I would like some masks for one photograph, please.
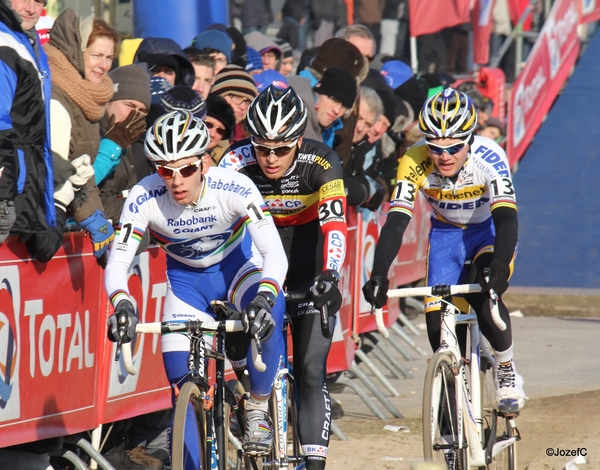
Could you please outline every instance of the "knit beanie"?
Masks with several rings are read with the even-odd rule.
[[[264,70],[262,59],[260,53],[251,47],[246,47],[247,52],[246,65],[245,70],[249,73],[256,71],[260,71]]]
[[[368,72],[368,63],[365,68],[365,59],[356,46],[345,40],[340,38],[330,38],[321,45],[317,54],[310,64],[310,68],[322,76],[326,69],[331,68],[342,68],[351,73],[353,77],[358,77],[361,82]]]
[[[274,70],[267,69],[263,72],[253,76],[259,93],[260,93],[266,88],[271,85],[281,89],[285,89],[289,87],[289,84],[285,76],[284,77],[281,73]]]
[[[275,53],[278,59],[281,57],[282,53],[281,48],[269,37],[264,34],[257,31],[252,32],[247,34],[243,37],[245,38],[247,47],[251,47],[258,51],[261,55],[267,52],[271,51]]]
[[[250,74],[237,65],[229,65],[225,67],[216,75],[214,83],[211,89],[211,93],[214,93],[220,96],[231,94],[245,98],[251,101],[258,95],[258,92],[255,83]]]
[[[205,102],[199,93],[187,86],[183,85],[179,85],[171,88],[163,93],[161,97],[161,104],[166,113],[177,110],[185,110],[190,112],[197,118],[203,120],[206,115],[206,106]]]
[[[286,42],[279,38],[275,38],[274,40],[279,46],[282,52],[282,58],[286,58],[293,57],[293,49],[290,43]]]
[[[136,100],[143,103],[148,109],[151,103],[150,82],[150,78],[145,67],[139,64],[133,64],[119,67],[108,73],[113,82],[113,87],[114,93],[110,101],[125,100]]]
[[[155,77],[150,78],[150,85],[149,87],[151,95],[151,102],[153,103],[160,104],[161,98],[163,93],[172,88],[172,84],[162,77],[155,76]]]
[[[207,48],[215,49],[221,52],[226,56],[228,63],[231,61],[231,53],[233,45],[233,41],[229,35],[225,32],[217,30],[208,30],[197,35],[191,45],[196,48],[201,50]]]
[[[357,96],[357,84],[353,74],[342,68],[327,68],[324,73],[320,81],[314,86],[313,91],[316,93],[323,94],[332,97],[341,103],[348,109],[352,108]]]
[[[211,117],[219,121],[224,126],[225,132],[222,137],[224,140],[229,138],[236,124],[234,112],[230,105],[220,96],[213,93],[210,93],[207,98],[206,102],[207,110],[207,116]]]
[[[399,60],[391,60],[384,63],[381,70],[381,73],[384,77],[388,85],[393,89],[397,88],[399,86],[411,77],[412,77],[412,70],[409,65]]]

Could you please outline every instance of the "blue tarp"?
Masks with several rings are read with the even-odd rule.
[[[514,177],[519,213],[519,242],[515,273],[509,284],[517,286],[600,288],[600,36],[600,32],[596,32],[576,67],[562,94],[555,103],[520,163]]]

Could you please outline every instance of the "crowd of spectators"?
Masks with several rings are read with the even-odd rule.
[[[275,38],[266,34],[258,8],[248,8],[249,1],[239,2],[231,13],[241,20],[242,29],[215,23],[200,33],[184,48],[169,38],[124,39],[102,19],[78,16],[67,8],[54,21],[48,42],[41,47],[35,28],[45,1],[0,0],[0,62],[5,73],[0,74],[3,92],[0,102],[0,245],[12,234],[27,245],[31,257],[47,263],[61,246],[64,230],[86,230],[99,263],[102,267],[127,194],[136,183],[156,170],[144,155],[144,133],[162,113],[184,108],[205,122],[212,138],[207,151],[214,166],[232,143],[248,136],[244,119],[249,105],[262,89],[272,84],[281,88],[293,87],[309,109],[309,124],[305,137],[323,141],[337,152],[342,163],[348,204],[376,211],[390,196],[398,163],[407,148],[422,138],[415,125],[419,111],[426,99],[454,82],[449,72],[463,72],[461,59],[456,61],[460,68],[430,68],[413,75],[405,56],[407,0],[359,1],[355,12],[360,23],[348,26],[344,1],[309,0],[309,10],[304,0],[287,0],[283,8],[283,26]],[[473,100],[479,112],[481,132],[501,143],[505,124],[490,116],[493,104],[471,81],[460,86]],[[140,449],[141,438],[130,440],[130,453],[112,450],[113,457],[125,461],[119,468],[150,468],[147,451]],[[166,420],[161,415],[143,419],[135,431],[148,427],[157,429]],[[305,26],[310,10],[310,41]],[[47,448],[36,442],[37,453]],[[153,241],[146,239],[141,250]]]

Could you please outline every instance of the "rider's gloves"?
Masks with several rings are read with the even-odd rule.
[[[242,322],[244,326],[244,331],[252,336],[258,335],[261,341],[265,341],[269,339],[275,326],[275,322],[271,314],[271,309],[275,302],[275,297],[265,292],[259,292],[256,296],[242,313]]]
[[[319,309],[321,308],[327,303],[329,313],[334,314],[338,311],[342,304],[342,297],[338,287],[339,275],[335,270],[328,269],[318,276],[317,276],[313,285],[310,289],[309,297],[313,300],[314,306]]]
[[[131,342],[135,336],[135,330],[139,320],[135,312],[135,309],[132,303],[128,300],[123,299],[119,302],[115,308],[113,315],[110,316],[107,321],[108,326],[107,337],[112,342],[118,342],[121,337],[120,327],[127,325],[123,330],[122,342],[125,343]]]
[[[480,284],[484,291],[494,290],[499,297],[509,288],[508,279],[510,272],[509,265],[499,259],[493,259],[489,266],[490,274],[487,283],[484,278],[483,271],[478,272],[476,280]]]
[[[371,304],[379,309],[385,306],[388,299],[387,293],[389,286],[389,281],[386,276],[373,275],[364,285],[362,289],[365,299]]]
[[[112,225],[105,217],[103,212],[97,209],[91,216],[79,223],[80,226],[89,232],[93,245],[95,258],[100,258],[108,249],[114,238],[114,231]]]

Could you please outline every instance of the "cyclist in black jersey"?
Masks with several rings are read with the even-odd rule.
[[[340,158],[333,150],[321,142],[303,138],[307,123],[307,108],[292,88],[280,89],[271,85],[260,94],[249,107],[246,120],[248,130],[252,137],[236,143],[226,151],[219,165],[241,171],[251,178],[259,189],[274,218],[284,245],[289,263],[285,286],[292,291],[307,290],[317,309],[327,303],[331,316],[339,310],[342,300],[338,287],[339,273],[345,256],[347,227],[345,218],[346,200]],[[298,417],[299,436],[306,459],[306,469],[321,469],[325,467],[330,431],[331,410],[329,394],[325,381],[327,357],[332,341],[324,337],[316,310],[306,307],[306,301],[287,306],[292,322],[294,376],[299,390]],[[318,292],[315,286],[322,281],[326,286],[325,292]]]

